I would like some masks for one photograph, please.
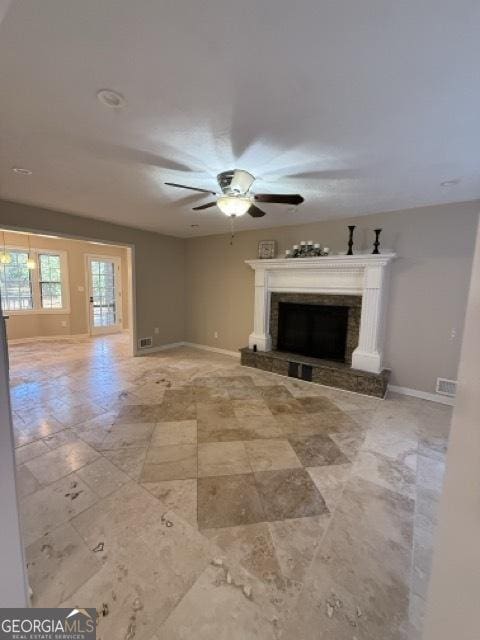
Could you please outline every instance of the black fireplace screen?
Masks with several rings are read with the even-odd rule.
[[[344,362],[345,356],[349,308],[345,306],[332,306],[301,304],[280,302],[278,318],[278,339],[277,350],[284,351],[319,358]]]

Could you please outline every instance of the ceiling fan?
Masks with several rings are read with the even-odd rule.
[[[230,217],[238,217],[247,213],[254,218],[262,217],[267,214],[255,204],[256,202],[285,204],[297,206],[305,200],[300,194],[256,194],[250,193],[250,189],[255,179],[249,172],[237,169],[223,172],[217,175],[217,180],[222,193],[218,193],[208,190],[175,183],[168,182],[164,184],[171,186],[200,192],[216,196],[216,200],[193,208],[195,210],[202,210],[216,206],[226,215]]]

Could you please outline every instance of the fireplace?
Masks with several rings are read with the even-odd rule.
[[[312,357],[336,361],[345,362],[346,341],[348,322],[348,307],[342,306],[332,306],[309,304],[300,304],[280,301],[278,317],[278,350]]]
[[[243,365],[322,384],[383,397],[386,389],[390,371],[383,368],[382,356],[384,336],[388,267],[396,255],[390,253],[378,255],[339,255],[311,258],[289,259],[251,260],[245,262],[255,271],[253,330],[249,337],[249,346],[241,349],[241,361]]]

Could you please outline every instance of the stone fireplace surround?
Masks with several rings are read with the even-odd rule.
[[[249,337],[249,347],[241,350],[242,364],[263,368],[287,375],[288,361],[308,364],[314,367],[312,381],[328,384],[332,379],[332,385],[375,395],[383,395],[387,384],[389,372],[383,368],[383,348],[388,276],[388,267],[396,254],[389,253],[377,255],[330,256],[314,258],[257,260],[245,261],[255,272],[254,330]],[[293,301],[292,296],[311,300],[312,295],[331,304],[340,304],[348,298],[355,299],[357,304],[351,306],[358,311],[358,300],[361,301],[358,343],[352,327],[352,332],[348,337],[347,365],[276,352],[275,315],[278,311],[278,302],[285,295]]]

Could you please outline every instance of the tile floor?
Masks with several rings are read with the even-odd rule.
[[[382,401],[240,367],[237,359],[183,347],[136,359],[130,357],[126,335],[86,339],[27,342],[10,346],[12,394],[19,490],[33,606],[95,606],[99,614],[98,639],[173,640],[325,639],[332,640],[412,640],[419,637],[430,569],[432,537],[441,487],[451,411],[445,406],[399,396]]]

